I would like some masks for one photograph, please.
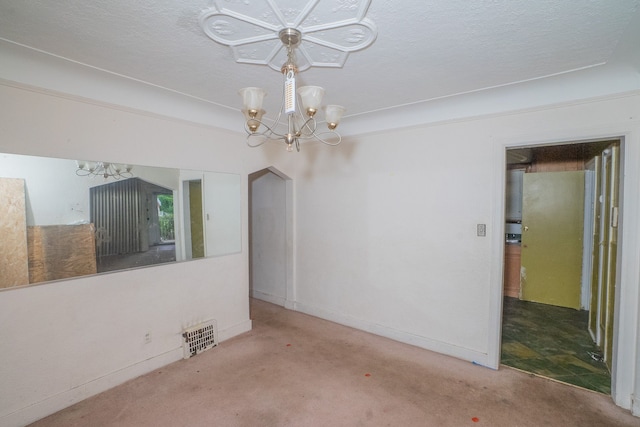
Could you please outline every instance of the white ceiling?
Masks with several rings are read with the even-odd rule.
[[[372,0],[364,15],[377,31],[377,38],[369,47],[349,53],[342,67],[325,68],[313,67],[299,74],[299,84],[315,84],[326,88],[325,103],[342,104],[347,108],[347,117],[472,92],[597,68],[624,67],[637,74],[640,69],[640,0]],[[237,89],[247,86],[262,86],[268,91],[267,114],[278,108],[281,89],[281,75],[267,66],[235,62],[233,48],[214,41],[206,35],[198,21],[202,12],[216,6],[256,14],[255,19],[265,19],[266,1],[234,0],[93,0],[0,0],[0,38],[47,53],[234,109],[240,109]],[[355,9],[366,7],[367,0],[321,0],[314,12],[316,23],[351,18]],[[298,16],[310,0],[272,0],[280,5],[284,16]]]

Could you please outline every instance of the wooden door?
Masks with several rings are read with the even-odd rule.
[[[593,232],[592,237],[593,241],[591,281],[591,294],[589,312],[589,320],[588,329],[598,347],[602,345],[602,338],[605,332],[600,327],[600,313],[599,315],[601,296],[602,282],[600,273],[602,269],[601,248],[602,211],[603,194],[602,193],[602,156],[595,156],[594,187],[593,214]]]
[[[521,268],[521,294],[523,300],[577,309],[580,308],[583,238],[584,206],[584,171],[530,173],[524,174],[523,183],[522,237]]]
[[[605,362],[610,370],[612,360],[616,278],[618,225],[620,149],[618,144],[613,144],[603,151],[602,155],[595,158],[596,163],[594,213],[594,230],[593,237],[594,241],[592,258],[591,291],[592,292],[589,310],[589,330],[597,344],[602,348]]]
[[[599,252],[598,271],[598,292],[597,311],[598,345],[604,347],[605,336],[606,332],[607,306],[606,308],[608,280],[607,267],[609,264],[610,251],[608,250],[610,235],[610,229],[608,225],[610,221],[610,202],[609,198],[611,181],[611,159],[610,150],[605,150],[602,157],[602,173],[601,182],[602,188],[600,196],[601,201],[600,208],[600,230],[599,239],[597,243],[600,248]]]
[[[610,370],[612,360],[613,338],[614,311],[617,253],[618,219],[619,161],[619,145],[610,146],[610,152],[608,168],[608,186],[603,197],[606,201],[604,208],[607,213],[607,221],[605,225],[607,237],[603,250],[607,253],[607,261],[604,266],[603,279],[604,288],[603,293],[602,327],[604,331],[604,339],[603,346],[605,361]]]

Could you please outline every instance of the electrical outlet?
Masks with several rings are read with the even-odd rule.
[[[152,340],[151,332],[147,332],[144,337],[144,342],[146,343],[150,343]]]
[[[486,224],[477,224],[477,236],[480,237],[485,237],[486,235]]]

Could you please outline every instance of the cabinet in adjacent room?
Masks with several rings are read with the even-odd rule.
[[[520,244],[506,244],[505,247],[504,281],[504,295],[509,297],[520,298],[520,268],[521,248]]]

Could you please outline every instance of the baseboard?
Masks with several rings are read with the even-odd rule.
[[[180,347],[154,357],[134,364],[122,369],[73,388],[26,407],[0,418],[0,425],[16,427],[27,425],[90,397],[119,385],[127,381],[182,359],[184,350]]]
[[[218,331],[219,341],[221,342],[246,332],[250,331],[252,328],[252,322],[249,318],[247,320],[227,328]]]
[[[636,398],[636,397],[633,393],[631,396],[631,414],[637,417],[640,417],[640,399]]]
[[[179,347],[111,373],[63,392],[4,416],[0,418],[0,425],[10,427],[17,427],[29,424],[81,401],[119,385],[125,382],[175,362],[183,359],[183,348]],[[235,325],[218,331],[219,340],[220,342],[251,330],[253,322],[249,319]]]
[[[381,336],[428,350],[447,355],[460,359],[468,361],[480,366],[488,367],[488,355],[483,353],[449,344],[401,331],[388,327],[359,319],[347,315],[331,312],[321,308],[310,305],[297,302],[294,309],[303,313],[317,317],[377,335]]]
[[[285,307],[286,302],[285,298],[269,294],[261,291],[253,290],[252,293],[252,297],[254,298],[284,307]]]

